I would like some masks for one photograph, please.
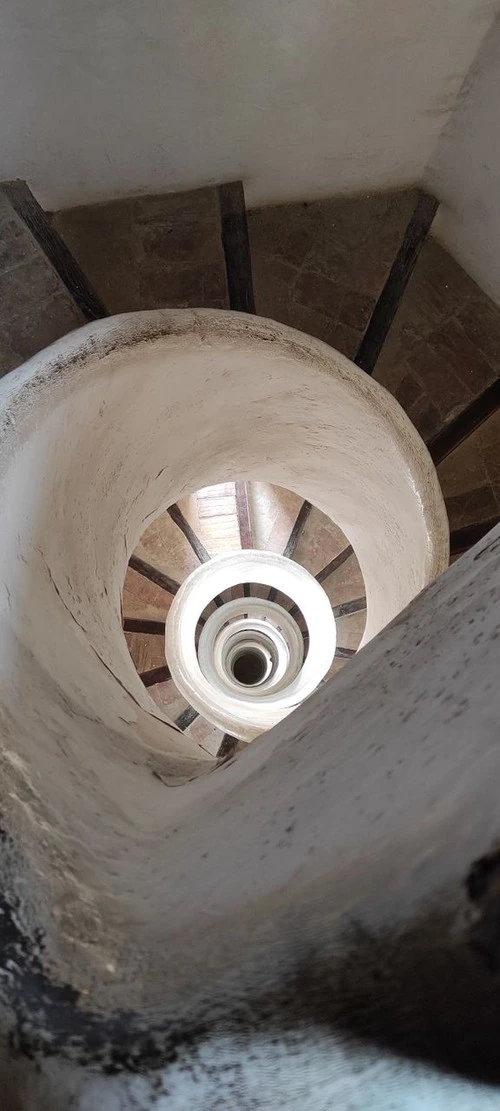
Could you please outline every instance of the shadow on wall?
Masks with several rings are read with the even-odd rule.
[[[467,941],[456,944],[452,938],[453,916],[437,911],[421,918],[399,934],[371,934],[360,926],[351,928],[351,937],[343,958],[332,966],[312,957],[302,968],[297,978],[296,993],[300,1003],[300,1020],[341,1032],[351,1041],[380,1049],[382,1056],[388,1052],[402,1059],[416,1060],[442,1071],[487,1084],[500,1085],[500,1056],[498,1052],[498,1034],[500,1018],[500,980]]]
[[[10,1070],[5,1069],[0,1062],[0,1090],[2,1094],[2,1107],[3,1111],[22,1111],[22,1098],[19,1090],[17,1081],[12,1075]]]
[[[74,1018],[68,1029],[78,1030],[78,1042],[72,1044],[72,1059],[77,1063],[99,1062],[105,1073],[122,1072],[151,1077],[151,1100],[146,1106],[156,1107],[154,1069],[162,1069],[161,1092],[169,1082],[169,1067],[197,1074],[197,1083],[225,1088],[228,1073],[234,1066],[210,1051],[210,1041],[220,1035],[237,1045],[239,1057],[251,1062],[254,1041],[278,1062],[275,1073],[272,1066],[261,1102],[255,1102],[244,1086],[238,1089],[238,1108],[268,1108],[273,1097],[283,1098],[287,1058],[300,1066],[300,1055],[311,1070],[310,1050],[331,1036],[331,1067],[327,1065],[329,1093],[348,1076],[357,1072],[358,1053],[369,1050],[370,1061],[395,1060],[395,1071],[404,1086],[411,1076],[405,1062],[420,1062],[443,1074],[489,1085],[500,1086],[500,1056],[497,1049],[500,1020],[499,940],[500,898],[482,871],[468,885],[470,899],[467,905],[428,911],[397,931],[371,931],[359,922],[347,921],[332,942],[336,954],[327,960],[322,952],[308,951],[281,991],[246,998],[211,1000],[196,1029],[180,1028],[169,1022],[138,1040],[132,1017],[123,1015],[106,1022],[80,1012],[75,998],[71,1006]],[[4,1111],[20,1111],[25,1105],[7,1071],[1,1078]],[[64,1051],[60,1035],[53,1043],[37,1044],[42,1056]],[[44,1018],[56,1024],[69,1018],[63,1004],[58,1015],[47,1009]],[[19,1025],[12,1044],[33,1056],[27,1039],[19,1039]],[[39,987],[55,1001],[62,990],[45,983]],[[344,1050],[338,1060],[339,1037]],[[345,1107],[339,1090],[339,1111]],[[102,1057],[107,1044],[107,1064]]]

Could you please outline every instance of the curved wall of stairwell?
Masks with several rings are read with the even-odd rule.
[[[400,1],[396,21],[393,3],[351,5],[296,1],[291,12],[276,0],[249,5],[214,0],[208,9],[195,0],[171,0],[167,7],[124,0],[117,13],[101,0],[74,5],[52,0],[50,25],[32,0],[5,4],[0,60],[0,97],[11,108],[0,123],[0,178],[28,178],[45,205],[55,207],[84,204],[131,194],[197,187],[206,182],[244,176],[257,203],[345,191],[355,192],[419,180],[494,12],[491,0],[455,0],[442,3]]]
[[[45,934],[44,958],[51,973],[83,990],[89,1005],[160,1008],[168,985],[171,1006],[207,986],[226,960],[217,930],[226,915],[236,929],[235,954],[274,889],[293,875],[293,862],[252,866],[250,848],[249,885],[242,892],[236,862],[230,860],[224,885],[217,879],[217,914],[207,910],[206,876],[199,874],[197,848],[203,843],[207,858],[221,850],[220,812],[230,780],[223,777],[197,745],[171,727],[139,681],[121,629],[120,596],[128,557],[149,522],[165,507],[204,484],[240,477],[280,483],[312,501],[340,525],[357,553],[369,600],[365,641],[375,634],[448,564],[448,525],[435,472],[422,442],[395,400],[342,356],[320,342],[268,321],[227,312],[188,311],[140,313],[91,324],[41,353],[0,383],[2,430],[0,461],[3,530],[0,539],[2,582],[3,771],[0,798],[5,824],[24,856],[15,885],[30,892],[23,923],[27,932],[40,925]],[[261,776],[275,730],[237,761],[240,786]]]

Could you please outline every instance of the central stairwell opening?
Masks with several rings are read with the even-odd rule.
[[[195,736],[200,746],[219,758],[237,750],[240,741],[229,732],[221,732],[184,700],[172,677],[165,651],[165,625],[173,598],[195,567],[221,555],[252,550],[267,551],[297,562],[321,584],[332,609],[336,626],[335,658],[319,681],[323,682],[339,671],[358,649],[366,624],[366,599],[363,578],[353,549],[340,529],[326,515],[291,491],[264,482],[250,483],[236,481],[203,488],[159,516],[143,535],[129,563],[122,598],[123,626],[133,661],[156,703],[179,728]],[[200,627],[220,607],[238,598],[261,599],[281,608],[297,622],[303,642],[304,660],[309,647],[309,630],[297,604],[279,589],[251,582],[225,589],[200,615]],[[257,686],[265,680],[266,656],[258,644],[239,650],[232,663],[234,678],[243,685]],[[269,620],[271,615],[263,613],[263,620]]]

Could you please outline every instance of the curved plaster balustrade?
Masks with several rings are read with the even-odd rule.
[[[247,742],[273,726],[314,692],[331,666],[336,648],[336,625],[330,602],[322,587],[307,570],[291,560],[272,552],[254,550],[217,557],[199,567],[182,584],[169,611],[166,624],[165,654],[176,687],[192,706],[217,728]],[[303,635],[290,612],[272,601],[256,597],[230,600],[209,617],[201,632],[197,649],[196,634],[200,617],[215,595],[247,581],[274,588],[289,596],[301,612],[308,634],[308,651],[305,657]],[[238,681],[237,660],[250,666],[249,681]]]
[[[220,311],[162,311],[111,318],[73,333],[0,382],[1,576],[2,772],[0,806],[18,856],[13,874],[9,853],[3,865],[4,887],[22,897],[24,933],[44,932],[43,960],[50,976],[80,989],[85,1007],[176,1015],[194,1011],[196,999],[229,970],[221,925],[231,922],[233,968],[249,945],[267,944],[269,900],[297,879],[301,852],[266,858],[255,832],[272,799],[266,789],[268,758],[286,738],[286,722],[253,745],[231,766],[219,771],[193,741],[176,731],[154,704],[135,671],[121,627],[120,598],[127,560],[148,522],[188,492],[235,477],[269,481],[296,491],[338,523],[355,549],[366,584],[368,617],[364,640],[369,640],[447,565],[447,521],[435,471],[419,437],[394,399],[342,356],[320,342],[269,321]],[[288,778],[285,743],[281,750],[283,783]],[[236,782],[241,807],[237,819],[232,809]]]

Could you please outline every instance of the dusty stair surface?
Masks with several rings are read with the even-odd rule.
[[[61,336],[85,323],[85,317],[39,243],[28,226],[16,211],[8,194],[0,190],[0,374],[6,373]]]
[[[86,319],[105,314],[161,307],[254,308],[257,312],[319,337],[370,371],[394,394],[430,447],[445,494],[452,533],[452,557],[465,549],[498,518],[500,505],[500,311],[428,233],[436,204],[413,190],[272,207],[248,212],[249,250],[242,186],[125,200],[57,213],[49,221],[25,192],[6,188],[1,195],[8,257],[4,371]],[[249,545],[289,554],[321,580],[336,612],[340,651],[331,672],[344,665],[359,644],[364,629],[363,584],[354,554],[342,559],[348,543],[335,525],[292,493],[258,482],[244,488],[250,542],[238,513],[236,482],[189,497],[150,526],[133,555],[123,590],[124,626],[132,657],[153,697],[180,726],[216,755],[228,740],[199,720],[175,689],[165,666],[162,628],[177,585],[207,556]],[[34,305],[29,343],[15,342],[19,325],[19,299],[23,291]],[[366,341],[376,331],[370,366],[366,365]],[[228,237],[237,267],[228,266]],[[179,527],[179,511],[188,528]],[[323,574],[332,562],[335,573]]]
[[[437,438],[462,415],[469,433],[478,417],[469,411],[475,402],[482,422],[473,439],[457,445],[438,468],[453,531],[496,519],[500,505],[499,391],[500,355],[500,310],[430,234],[425,240],[375,367],[374,376],[395,395],[427,443]],[[390,271],[418,197],[416,190],[253,209],[248,214],[256,312],[313,334],[353,359]],[[110,313],[168,306],[229,307],[220,235],[216,188],[183,194],[127,200],[57,213],[53,222]]]

